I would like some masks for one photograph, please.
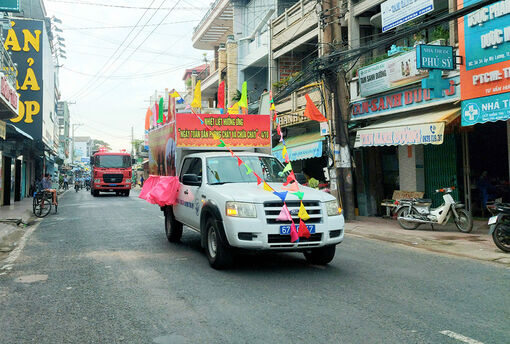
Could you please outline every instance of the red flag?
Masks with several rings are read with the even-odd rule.
[[[253,173],[257,178],[257,185],[259,185],[263,182],[262,178],[255,173]]]
[[[282,185],[286,186],[292,182],[295,181],[297,181],[295,175],[293,171],[291,171],[287,177],[287,181]]]
[[[309,238],[311,235],[305,223],[300,218],[300,222],[298,232],[298,236],[300,237],[304,237]]]
[[[223,81],[219,84],[217,96],[218,100],[217,104],[217,108],[224,109],[225,107],[225,82]]]
[[[150,124],[152,113],[150,109],[150,106],[147,110],[145,120],[145,130],[149,130],[150,128]]]
[[[313,101],[311,99],[308,94],[305,94],[306,101],[306,105],[305,110],[303,115],[313,120],[320,122],[326,122],[327,120],[321,113],[315,105]]]
[[[244,163],[243,162],[238,156],[237,158],[238,162],[238,166],[240,166]]]
[[[293,221],[292,221],[291,225],[291,229],[290,233],[291,237],[291,242],[295,242],[299,240],[299,237],[297,232],[296,227]]]

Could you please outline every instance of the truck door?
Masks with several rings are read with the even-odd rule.
[[[199,193],[201,186],[191,185],[187,185],[183,183],[183,176],[186,174],[196,175],[199,181],[203,182],[202,173],[202,158],[186,158],[183,162],[183,164],[179,178],[181,185],[178,198],[178,203],[174,209],[174,213],[177,220],[189,226],[199,229],[200,227],[200,214],[202,203],[201,195]]]

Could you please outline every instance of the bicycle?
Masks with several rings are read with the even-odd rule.
[[[46,216],[51,212],[52,204],[52,200],[53,196],[51,192],[45,191],[41,191],[43,192],[38,192],[34,193],[33,200],[33,212],[36,217],[42,218]],[[57,196],[55,208],[55,214],[58,210],[58,196]]]

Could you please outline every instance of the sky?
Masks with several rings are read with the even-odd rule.
[[[184,90],[183,76],[186,69],[203,64],[205,52],[209,61],[212,57],[212,51],[195,50],[192,46],[193,29],[203,17],[212,2],[205,0],[43,0],[49,17],[55,16],[63,22],[55,25],[64,32],[57,34],[64,39],[66,59],[59,59],[59,75],[61,99],[75,104],[70,105],[71,123],[75,124],[75,136],[87,136],[105,141],[110,144],[113,150],[131,150],[131,128],[133,127],[135,139],[143,139],[146,109],[149,105],[149,97],[157,90],[161,95],[165,88]]]

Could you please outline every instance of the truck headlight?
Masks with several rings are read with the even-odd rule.
[[[229,216],[235,217],[252,218],[257,218],[255,205],[253,203],[237,202],[226,202],[226,215]]]
[[[102,181],[99,179],[94,179],[94,183],[99,183]]]
[[[331,200],[333,201],[329,201],[325,202],[325,206],[327,211],[327,215],[329,216],[333,216],[340,215],[341,211],[341,209],[339,208],[337,200]]]

